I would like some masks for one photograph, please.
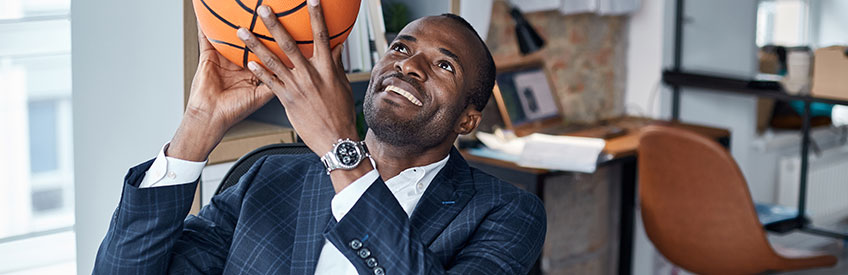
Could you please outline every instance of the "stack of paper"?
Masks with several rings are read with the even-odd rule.
[[[540,134],[534,134],[520,138],[506,139],[487,133],[477,133],[478,139],[489,148],[510,156],[509,160],[521,166],[526,167],[578,172],[593,173],[596,169],[599,156],[605,146],[604,139],[566,136],[559,136]]]
[[[605,145],[604,139],[566,136],[556,136],[541,134],[533,134],[525,137],[526,141],[518,162],[520,166],[589,173],[593,173],[597,166],[598,158]]]

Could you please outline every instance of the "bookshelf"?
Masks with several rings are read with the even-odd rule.
[[[370,77],[370,72],[359,72],[357,73],[350,73],[346,74],[347,77],[350,82],[362,82],[369,81]]]

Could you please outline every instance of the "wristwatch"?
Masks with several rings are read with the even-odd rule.
[[[332,150],[321,157],[321,160],[327,170],[327,174],[336,169],[350,170],[358,166],[361,162],[361,161],[370,156],[364,141],[355,142],[349,139],[339,139],[333,146]]]

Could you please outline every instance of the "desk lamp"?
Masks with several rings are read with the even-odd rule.
[[[516,22],[516,35],[520,50],[523,55],[526,55],[537,51],[543,47],[545,42],[539,35],[528,21],[524,17],[520,10],[517,7],[510,5],[510,14]]]

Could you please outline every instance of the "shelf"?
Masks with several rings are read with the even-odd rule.
[[[221,142],[210,154],[208,160],[208,164],[214,164],[236,160],[247,153],[255,149],[265,145],[277,143],[288,143],[295,142],[295,133],[293,129],[272,124],[249,120],[244,120],[233,127],[226,133]]]
[[[347,73],[346,75],[349,81],[352,82],[366,82],[370,80],[370,72],[360,72],[356,73]]]
[[[809,102],[818,102],[848,106],[848,100],[815,97],[807,95],[790,95],[780,88],[774,89],[758,88],[749,86],[752,81],[741,79],[684,72],[664,71],[662,79],[666,84],[674,86],[698,88],[708,89],[723,92],[755,96],[760,97],[766,97],[784,100],[797,100]]]

